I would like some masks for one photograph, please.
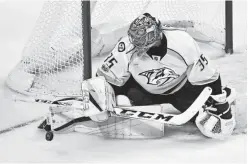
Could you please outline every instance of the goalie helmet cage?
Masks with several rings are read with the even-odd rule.
[[[233,53],[232,38],[232,1],[175,1],[169,0],[165,1],[143,0],[136,1],[46,1],[44,5],[31,35],[22,52],[22,59],[10,73],[6,81],[7,86],[18,93],[34,96],[56,97],[71,96],[81,96],[81,84],[82,80],[91,77],[91,53],[95,49],[92,43],[97,42],[96,40],[91,40],[91,35],[102,34],[110,33],[127,25],[140,14],[147,12],[161,20],[167,22],[170,26],[179,26],[186,27],[187,23],[191,24],[192,28],[207,37],[206,42],[217,42],[223,44],[223,49],[228,53]],[[171,20],[178,20],[176,22],[169,24]],[[103,27],[112,27],[107,29]],[[107,24],[111,26],[103,26]]]

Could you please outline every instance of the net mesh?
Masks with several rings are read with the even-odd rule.
[[[45,3],[35,27],[31,36],[23,51],[23,59],[12,72],[9,77],[10,84],[16,80],[15,76],[21,80],[22,79],[28,83],[24,88],[24,92],[30,94],[38,94],[62,96],[67,94],[74,95],[80,95],[80,85],[83,75],[83,58],[84,60],[82,41],[82,19],[81,2],[79,1],[71,2],[73,1],[53,1]],[[18,76],[23,75],[23,78]]]
[[[7,80],[7,85],[11,88],[19,92],[32,95],[67,96],[81,96],[81,83],[83,79],[83,72],[84,66],[83,62],[85,54],[83,50],[82,19],[82,3],[79,1],[49,1],[45,3],[32,34],[23,51],[23,57],[20,63],[16,66],[10,74]],[[106,34],[121,28],[127,27],[132,20],[142,13],[147,12],[156,17],[166,24],[171,20],[179,20],[179,27],[181,21],[192,22],[195,29],[208,37],[208,39],[224,44],[225,36],[225,32],[224,28],[225,24],[225,8],[224,1],[154,1],[144,0],[142,1],[100,1],[92,3],[91,18],[92,28],[97,27],[99,34]],[[119,37],[126,33],[121,32],[113,43],[117,41]],[[102,24],[109,24],[108,28],[103,28]],[[92,52],[96,48],[92,47]]]
[[[110,2],[101,1],[97,2],[94,8],[94,12],[92,14],[92,25],[111,23],[111,30],[120,28],[126,25],[129,25],[129,23],[142,13],[147,12],[164,22],[172,20],[177,20],[181,21],[183,20],[192,21],[196,30],[207,36],[213,40],[217,41],[224,44],[225,40],[225,5],[225,1],[162,1],[152,1],[146,0],[144,1],[136,1],[116,2],[108,1]]]

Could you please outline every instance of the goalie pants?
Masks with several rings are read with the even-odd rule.
[[[195,101],[204,88],[208,86],[212,88],[213,92],[211,93],[214,95],[220,94],[222,93],[221,84],[221,79],[220,77],[215,81],[211,83],[203,85],[192,85],[188,80],[185,84],[181,89],[173,94],[167,95],[160,95],[152,94],[143,89],[131,76],[128,81],[125,85],[121,87],[113,86],[116,95],[126,95],[131,101],[132,105],[136,106],[143,105],[161,104],[168,103],[172,105],[178,110],[181,112],[183,112],[189,108],[191,104]]]

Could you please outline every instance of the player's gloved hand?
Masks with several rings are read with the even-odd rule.
[[[236,124],[234,115],[234,111],[231,109],[231,105],[226,101],[226,93],[224,90],[223,93],[219,95],[211,95],[209,99],[205,106],[205,107],[200,110],[195,122],[200,131],[206,136],[211,138],[222,139],[223,139],[231,135],[234,129]]]

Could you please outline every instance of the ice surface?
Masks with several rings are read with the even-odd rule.
[[[0,135],[0,162],[72,162],[95,163],[193,163],[247,163],[246,158],[247,150],[246,146],[247,110],[247,53],[245,49],[247,44],[247,7],[246,1],[235,1],[234,6],[234,54],[221,57],[215,55],[218,51],[209,47],[202,45],[201,46],[212,59],[213,62],[221,73],[222,81],[224,85],[229,85],[235,88],[238,92],[237,101],[237,127],[233,136],[227,140],[221,141],[209,139],[202,136],[197,129],[192,124],[188,124],[182,127],[167,127],[165,130],[165,137],[161,139],[151,140],[122,140],[118,139],[112,140],[94,136],[76,133],[56,135],[54,141],[48,142],[45,140],[44,133],[36,129],[37,122],[25,127],[17,129],[11,132]],[[8,73],[20,59],[21,51],[31,32],[41,8],[42,1],[0,1],[0,53],[1,57],[0,64],[0,130],[18,123],[44,115],[46,107],[42,105],[28,104],[20,102],[14,102],[6,98],[12,95],[10,91],[5,89],[4,82]],[[102,59],[98,58],[94,60],[93,71]]]

